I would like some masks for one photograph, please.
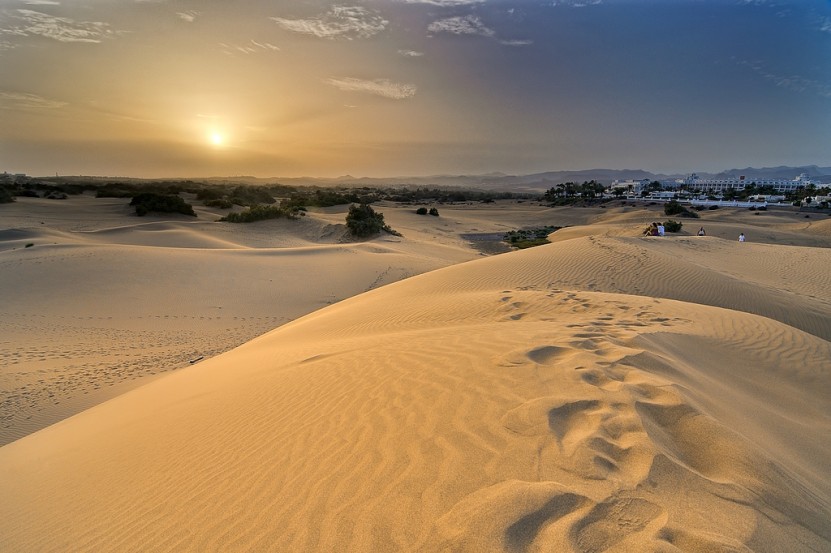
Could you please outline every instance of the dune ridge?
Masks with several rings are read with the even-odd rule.
[[[384,286],[308,314],[226,353],[174,373],[0,448],[0,496],[0,550],[74,550],[513,551],[831,551],[831,486],[826,459],[831,458],[830,302],[823,290],[827,251],[683,238],[660,241],[635,237],[587,236],[511,254],[465,262]],[[788,266],[790,279],[781,281],[771,267]]]

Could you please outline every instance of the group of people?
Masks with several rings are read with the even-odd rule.
[[[657,222],[653,222],[650,226],[646,228],[643,234],[645,236],[665,236],[665,228],[663,223]]]
[[[643,234],[645,236],[664,236],[665,232],[665,228],[663,223],[658,222],[654,222],[646,228]],[[699,229],[697,233],[698,236],[706,236],[705,230],[702,225]],[[738,239],[739,242],[745,242],[745,237],[744,233],[740,233]]]

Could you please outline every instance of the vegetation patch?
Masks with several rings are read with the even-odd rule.
[[[550,243],[547,236],[563,227],[553,226],[548,226],[539,228],[514,230],[510,231],[504,235],[503,240],[513,247],[520,249],[524,249]]]
[[[664,205],[664,209],[665,215],[669,216],[676,215],[682,217],[694,218],[698,218],[700,216],[695,211],[691,211],[676,201],[675,200],[671,200]]]
[[[298,210],[290,207],[267,205],[257,205],[238,213],[230,213],[219,220],[221,221],[235,223],[249,223],[257,221],[281,218],[294,219],[298,218]]]
[[[191,205],[187,203],[178,195],[159,194],[151,192],[147,192],[136,195],[132,198],[130,205],[135,207],[137,216],[144,216],[151,212],[174,213],[179,213],[195,217],[196,215]]]
[[[10,203],[15,201],[15,198],[11,191],[4,187],[0,187],[0,203]]]
[[[419,207],[416,211],[417,214],[422,215],[426,215],[439,216],[439,213],[437,208],[433,207],[428,210],[428,208],[424,207]]]
[[[398,236],[402,235],[389,227],[384,221],[384,214],[374,211],[370,205],[366,204],[354,204],[350,206],[349,211],[346,217],[346,225],[352,235],[358,237],[368,237],[378,234],[382,231]]]
[[[666,232],[676,233],[680,231],[683,225],[682,223],[674,220],[668,220],[663,223]]]

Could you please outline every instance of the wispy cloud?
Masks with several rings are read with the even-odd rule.
[[[824,18],[820,21],[819,30],[823,32],[831,33],[831,18],[825,17],[827,18]]]
[[[533,44],[533,41],[529,40],[500,40],[501,44],[509,46],[525,46]]]
[[[103,39],[112,37],[115,33],[109,27],[108,23],[96,22],[80,22],[68,18],[58,17],[27,9],[18,9],[14,18],[19,20],[21,24],[0,30],[0,33],[11,34],[21,36],[41,36],[62,42],[75,42],[100,43]]]
[[[349,39],[358,38],[368,38],[383,31],[390,22],[376,13],[359,6],[333,6],[328,12],[315,18],[305,19],[286,19],[278,17],[270,18],[284,29],[290,31],[328,39],[343,38]]]
[[[553,0],[550,5],[553,6],[563,6],[568,7],[581,8],[586,7],[592,5],[601,5],[603,2],[603,0]]]
[[[192,23],[196,20],[200,13],[196,11],[187,11],[185,12],[177,12],[176,15],[182,20],[188,23]]]
[[[472,15],[460,16],[442,19],[432,22],[428,27],[428,31],[434,33],[449,33],[459,35],[478,35],[488,37],[495,37],[495,31],[483,24],[480,18]]]
[[[444,7],[451,7],[483,3],[486,0],[404,0],[405,2],[411,4],[426,4]]]
[[[235,45],[224,43],[220,43],[226,53],[231,54],[238,53],[247,54],[254,54],[262,52],[275,51],[280,51],[279,47],[268,42],[261,42],[252,39],[247,44],[241,45]]]
[[[405,57],[420,57],[425,55],[423,54],[425,53],[416,51],[410,50],[398,50],[398,54]]]
[[[415,95],[417,90],[416,86],[411,84],[395,83],[385,79],[366,80],[354,78],[333,78],[326,79],[327,83],[341,90],[351,92],[363,92],[397,100],[410,98]]]
[[[766,80],[774,84],[779,87],[802,93],[812,93],[825,98],[831,98],[831,85],[799,75],[779,75],[768,70],[760,62],[738,61],[739,64],[749,68]]]
[[[28,5],[60,5],[60,2],[55,0],[24,0],[24,3]]]
[[[27,93],[5,92],[0,92],[0,108],[9,109],[53,109],[67,106],[66,102],[52,100],[33,94]]]

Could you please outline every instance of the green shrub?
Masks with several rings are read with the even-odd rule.
[[[297,218],[297,210],[289,207],[269,205],[256,205],[242,212],[236,213],[230,213],[219,220],[234,223],[248,223],[263,220],[282,218],[294,219]]]
[[[15,197],[9,190],[4,187],[0,187],[0,203],[10,203],[15,201]]]
[[[429,215],[434,216],[439,216],[439,212],[438,212],[437,208],[434,207],[429,210]]]
[[[513,247],[521,249],[542,245],[549,243],[548,235],[563,227],[556,226],[546,226],[541,228],[513,230],[506,233],[503,237],[503,241],[507,242]]]
[[[151,212],[178,213],[193,216],[197,216],[191,205],[185,202],[182,198],[177,195],[159,194],[151,192],[147,192],[136,195],[132,198],[130,205],[135,206],[137,215],[143,216]]]
[[[427,215],[428,213],[428,209],[425,207],[421,207],[416,210],[416,214],[423,215]]]
[[[680,231],[683,225],[682,223],[674,220],[668,220],[664,222],[665,231],[668,232],[676,233]]]
[[[224,198],[217,199],[212,199],[204,200],[203,203],[206,207],[212,207],[224,209],[229,209],[233,207],[233,203],[229,200]]]
[[[664,205],[664,211],[667,216],[678,215],[686,211],[684,207],[680,205],[677,201],[671,200]]]
[[[230,201],[235,204],[243,206],[253,207],[262,204],[274,204],[276,201],[266,189],[252,186],[241,186],[235,188],[231,194]]]
[[[384,217],[382,213],[375,212],[370,205],[366,204],[354,205],[350,206],[349,211],[346,217],[346,225],[352,235],[358,237],[366,237],[374,235],[384,231],[396,235],[400,235],[384,223]]]

